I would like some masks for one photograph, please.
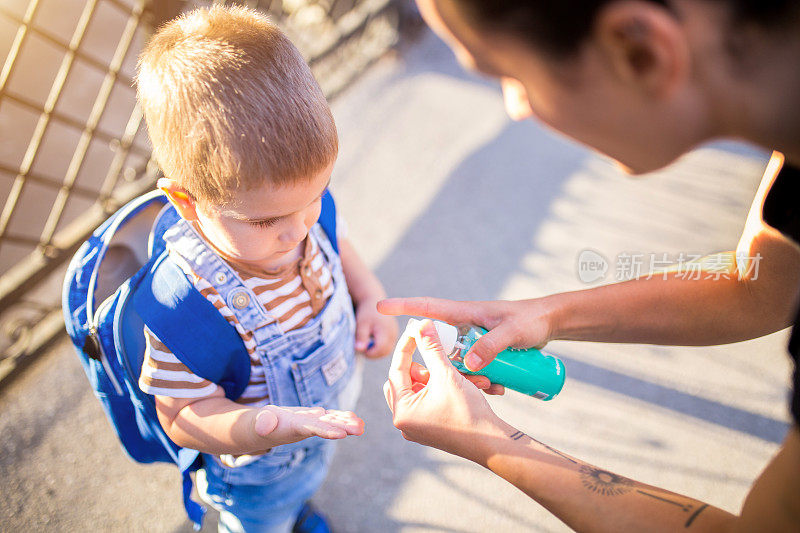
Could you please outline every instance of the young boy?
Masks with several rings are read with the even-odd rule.
[[[227,400],[221,387],[194,374],[149,330],[140,388],[155,397],[160,423],[176,444],[203,452],[204,465],[196,477],[200,496],[220,512],[220,531],[326,531],[325,521],[305,504],[325,478],[332,450],[330,440],[363,433],[363,421],[347,409],[353,408],[360,384],[353,350],[374,358],[388,354],[397,334],[395,322],[377,313],[375,303],[386,295],[379,283],[338,228],[339,254],[317,222],[338,150],[338,138],[331,112],[307,65],[291,42],[261,15],[250,9],[218,6],[194,11],[164,25],[153,37],[141,55],[137,80],[138,95],[156,158],[165,174],[158,184],[182,218],[164,233],[170,256],[240,334],[251,358],[251,379],[243,394],[236,402]]]

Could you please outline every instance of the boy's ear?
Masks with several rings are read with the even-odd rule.
[[[595,22],[594,35],[601,50],[608,60],[615,76],[621,81],[657,98],[664,98],[673,93],[689,74],[690,55],[683,29],[675,16],[662,6],[637,1],[620,1],[611,3],[601,10]]]
[[[164,177],[158,179],[157,186],[167,197],[170,202],[176,209],[181,217],[188,221],[193,221],[197,219],[196,208],[196,202],[189,193],[174,180]]]

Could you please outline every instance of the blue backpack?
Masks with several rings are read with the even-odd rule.
[[[163,233],[178,220],[178,214],[159,190],[133,199],[104,222],[78,250],[69,265],[63,287],[62,302],[66,328],[92,387],[128,456],[139,463],[167,462],[177,465],[181,473],[184,507],[196,530],[200,527],[205,509],[190,498],[192,488],[191,473],[202,465],[199,451],[179,447],[170,440],[158,421],[153,397],[141,391],[138,384],[145,348],[144,325],[148,327],[194,373],[221,386],[227,398],[234,400],[240,396],[249,382],[250,364],[248,353],[237,331],[192,284],[181,269],[169,258],[163,238]],[[337,253],[335,204],[331,195],[325,191],[319,222]]]

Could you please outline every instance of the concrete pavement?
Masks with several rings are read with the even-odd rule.
[[[736,145],[716,145],[699,151],[655,176],[634,180],[622,176],[613,165],[531,123],[512,123],[505,117],[498,86],[464,73],[441,42],[425,31],[418,40],[376,64],[334,103],[342,148],[332,186],[356,247],[393,295],[431,295],[461,299],[529,297],[585,287],[575,271],[579,252],[591,248],[611,262],[606,281],[613,280],[619,254],[709,253],[734,247],[766,160],[766,154]],[[737,511],[752,481],[774,453],[788,426],[786,399],[789,369],[784,332],[753,341],[709,349],[552,342],[548,350],[566,359],[568,383],[557,400],[545,404],[514,393],[489,401],[502,417],[538,439],[603,468]],[[66,341],[40,360],[0,396],[0,523],[3,530],[189,531],[180,503],[177,473],[167,466],[137,466],[124,457]],[[381,391],[388,360],[368,363],[364,388],[357,411],[368,423],[365,436],[342,442],[329,478],[315,499],[339,531],[365,532],[384,531],[567,531],[563,524],[504,481],[463,460],[404,441],[392,425]],[[215,529],[212,514],[203,531]]]

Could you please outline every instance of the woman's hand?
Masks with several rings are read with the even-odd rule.
[[[389,298],[378,303],[378,311],[388,315],[408,315],[421,316],[444,321],[454,325],[473,325],[480,326],[488,330],[469,350],[465,358],[465,364],[472,371],[480,370],[494,359],[499,352],[509,347],[519,348],[542,347],[553,338],[554,329],[551,311],[542,299],[536,299],[516,301],[490,301],[462,302],[425,297],[417,298]]]
[[[410,324],[402,334],[395,350],[384,391],[388,405],[393,414],[393,422],[407,440],[430,446],[485,464],[485,452],[479,449],[477,435],[495,435],[504,424],[490,408],[483,394],[451,365],[444,352],[432,321],[427,320],[416,324]],[[415,347],[419,349],[428,369],[411,361]]]

